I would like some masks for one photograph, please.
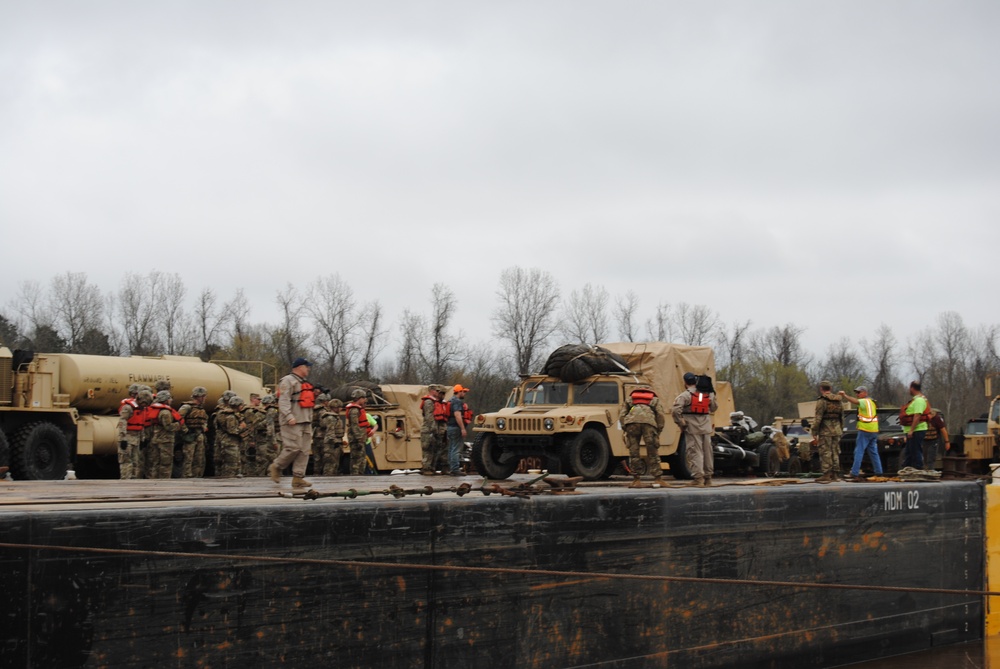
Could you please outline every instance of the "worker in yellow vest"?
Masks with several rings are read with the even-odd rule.
[[[839,394],[852,404],[857,406],[857,437],[852,468],[850,474],[852,478],[860,478],[860,469],[864,455],[867,453],[875,474],[880,476],[883,472],[877,446],[877,437],[879,432],[877,410],[874,400],[868,397],[868,389],[864,386],[859,386],[854,389],[858,397],[852,397],[840,390]]]

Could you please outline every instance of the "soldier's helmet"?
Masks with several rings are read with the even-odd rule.
[[[229,398],[228,402],[229,406],[234,407],[238,407],[244,404],[243,400],[237,395],[233,395],[233,396]]]
[[[361,388],[355,388],[351,394],[351,399],[358,399],[366,397],[367,394],[365,390]]]
[[[140,392],[144,390],[148,391],[152,394],[153,390],[150,386],[146,385],[140,385],[141,386],[139,388]]]
[[[223,392],[222,397],[226,399],[227,400],[232,397],[236,395],[236,392],[232,390],[227,390]]]
[[[261,398],[262,404],[267,405],[271,405],[276,403],[276,397],[272,394],[268,394]]]
[[[172,400],[169,390],[164,389],[157,392],[155,396],[155,401],[159,403],[168,403]]]
[[[155,382],[155,389],[158,391],[171,390],[171,384],[169,380],[164,380],[162,379]]]
[[[333,408],[342,408],[344,405],[343,401],[339,399],[335,398],[330,401],[330,406]]]
[[[203,397],[207,395],[207,388],[200,386],[194,387],[191,393],[192,397]]]
[[[148,405],[152,403],[154,399],[152,392],[149,388],[145,388],[139,390],[136,397],[137,402],[146,405]]]
[[[330,401],[331,399],[330,395],[329,395],[325,393],[321,393],[321,394],[317,396],[316,400],[321,403],[325,403]]]
[[[128,392],[130,396],[136,396],[139,391],[141,387],[139,384],[133,383],[128,387]]]

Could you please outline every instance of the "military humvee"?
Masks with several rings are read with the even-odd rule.
[[[622,407],[630,393],[636,386],[648,386],[658,395],[667,419],[660,437],[659,455],[675,478],[691,478],[685,462],[685,445],[683,435],[668,415],[674,400],[684,387],[683,375],[686,371],[715,378],[714,356],[711,348],[657,342],[601,344],[604,348],[623,357],[630,371],[599,374],[571,383],[546,375],[527,375],[513,392],[507,407],[496,412],[476,416],[473,426],[475,437],[472,455],[473,463],[481,475],[494,479],[505,479],[515,472],[522,458],[542,458],[548,461],[547,469],[596,480],[609,475],[629,457],[619,419]],[[731,387],[727,382],[715,382],[715,388],[719,407],[715,415],[716,426],[727,424],[734,408]]]

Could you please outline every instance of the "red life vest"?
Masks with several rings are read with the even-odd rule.
[[[710,414],[711,395],[708,393],[696,392],[692,392],[689,413],[696,414]]]
[[[656,396],[651,390],[643,389],[636,389],[631,392],[630,397],[632,403],[640,405],[650,405],[652,401]]]
[[[134,398],[130,397],[122,400],[119,411],[120,414],[126,405],[130,407],[132,411],[130,416],[127,420],[126,426],[126,430],[130,432],[135,432],[142,431],[147,425],[146,408],[140,408]]]
[[[158,418],[160,411],[165,410],[169,410],[171,413],[174,420],[183,424],[184,420],[177,410],[169,405],[158,403],[154,403],[147,409],[148,419],[148,424],[153,424]]]
[[[467,425],[471,424],[473,416],[471,411],[468,406],[467,403],[463,403],[463,408],[462,412],[463,424]]]
[[[448,402],[438,400],[429,395],[421,397],[421,400],[430,400],[434,402],[433,409],[433,417],[436,422],[447,422],[450,416],[450,403]],[[423,404],[421,406],[423,409]]]
[[[298,394],[298,402],[301,408],[314,408],[316,401],[316,393],[313,385],[306,381],[301,381],[301,388]]]
[[[370,435],[371,431],[371,427],[368,423],[367,415],[365,409],[359,405],[353,402],[351,402],[344,406],[344,412],[345,416],[349,416],[350,409],[355,408],[359,410],[358,419],[358,423],[359,427],[363,425]]]

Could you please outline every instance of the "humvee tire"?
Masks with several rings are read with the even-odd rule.
[[[669,465],[671,474],[675,479],[682,480],[690,480],[692,477],[686,462],[686,435],[682,432],[679,440],[678,447],[675,453],[666,458]]]
[[[69,446],[63,432],[54,424],[44,421],[40,421],[27,424],[19,429],[15,435],[11,451],[11,466],[14,472],[15,478],[27,480],[61,480],[66,474],[69,462]]]
[[[779,475],[781,471],[782,463],[777,447],[772,444],[767,444],[761,450],[757,472],[759,476],[774,477]]]
[[[587,480],[598,480],[604,477],[608,469],[610,457],[610,447],[606,438],[598,431],[589,427],[581,431],[579,435],[564,445],[563,460],[571,475],[583,476]]]
[[[486,478],[501,480],[509,478],[516,470],[518,463],[516,458],[502,464],[499,459],[503,451],[497,447],[494,433],[482,432],[477,435],[472,447],[471,458],[477,472]]]

